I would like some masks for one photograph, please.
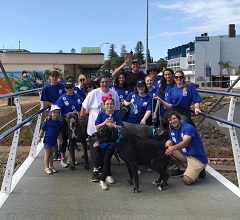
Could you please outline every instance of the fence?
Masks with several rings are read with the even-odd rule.
[[[7,130],[0,134],[0,141],[7,137],[13,133],[12,143],[10,147],[6,146],[5,147],[1,146],[0,152],[2,156],[3,155],[9,152],[9,154],[6,164],[2,159],[3,164],[0,165],[5,166],[5,170],[2,183],[1,192],[7,194],[11,193],[12,189],[14,188],[12,184],[13,175],[17,175],[18,171],[15,166],[17,157],[19,154],[28,153],[27,159],[23,163],[21,166],[24,166],[29,160],[33,160],[36,156],[37,148],[37,138],[39,131],[41,123],[42,117],[41,113],[45,110],[39,100],[41,89],[32,89],[34,90],[29,90],[22,92],[15,93],[4,95],[0,95],[0,99],[6,99],[14,97],[15,98],[16,112],[17,116],[16,121],[16,125]],[[38,107],[40,105],[40,110],[36,112],[29,117],[26,118],[26,113],[23,109],[21,103],[21,98],[25,96],[22,95],[27,95],[32,94],[38,92]],[[32,136],[32,142],[30,148],[18,150],[22,147],[18,146],[19,142],[20,134],[20,130],[25,126],[29,126],[30,132],[28,136]],[[35,127],[33,133],[30,127],[31,123],[35,117],[37,119]],[[5,125],[1,127],[1,131],[7,126]],[[15,119],[10,122],[14,123]]]

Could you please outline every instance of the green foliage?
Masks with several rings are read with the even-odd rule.
[[[71,50],[71,53],[76,53],[76,51],[73,47]]]
[[[144,60],[145,59],[144,54],[144,47],[141,41],[138,41],[136,46],[135,49],[134,57],[139,59],[142,63],[145,63]]]
[[[111,59],[115,57],[118,57],[118,55],[115,50],[115,46],[116,45],[112,44],[111,43],[109,51],[108,58]]]
[[[121,45],[121,48],[120,57],[125,58],[125,54],[127,53],[126,46],[125,45]]]

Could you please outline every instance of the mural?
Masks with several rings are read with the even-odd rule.
[[[16,71],[6,72],[7,75],[10,81],[15,92],[18,92],[36,88],[40,88],[42,87],[49,82],[48,74],[45,73],[45,71],[31,71],[25,70],[23,71]],[[0,73],[0,94],[6,94],[11,93],[11,90],[5,77],[3,73],[1,71]]]

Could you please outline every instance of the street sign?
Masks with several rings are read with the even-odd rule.
[[[205,71],[206,69],[206,77],[211,77],[211,66],[207,65],[206,65],[205,69],[206,67]]]

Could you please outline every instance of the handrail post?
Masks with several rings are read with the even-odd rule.
[[[2,192],[9,194],[11,191],[11,189],[13,174],[15,166],[15,162],[16,158],[18,145],[20,134],[20,132],[21,128],[20,128],[14,132],[14,134],[12,144],[10,150],[8,159],[7,163],[3,180],[2,184],[1,191]],[[17,118],[18,116],[17,124],[21,122],[22,122],[22,110],[19,96],[17,96],[15,100],[17,112]]]
[[[35,158],[36,156],[37,146],[38,142],[37,144],[37,140],[39,133],[40,129],[42,120],[42,114],[39,114],[38,117],[36,124],[35,130],[34,132],[32,141],[30,150],[29,155],[30,157]],[[43,109],[44,108],[43,103],[41,100],[40,105],[40,109]],[[39,97],[41,97],[41,93],[39,90]]]

